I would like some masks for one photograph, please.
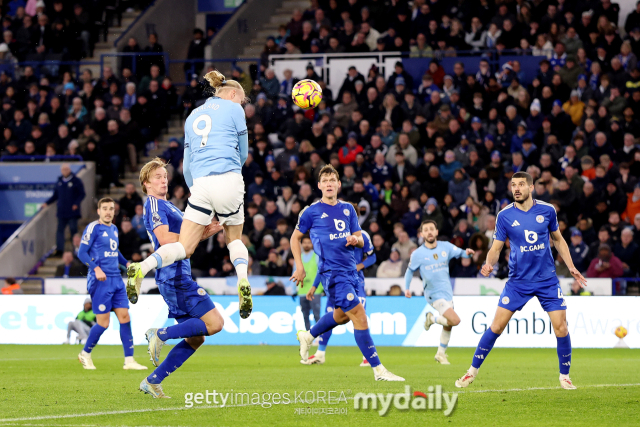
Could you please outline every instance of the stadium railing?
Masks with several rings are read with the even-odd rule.
[[[640,294],[640,277],[622,277],[618,278],[612,278],[612,295],[628,295],[629,287],[637,288]],[[635,286],[629,286],[631,282]]]
[[[149,4],[143,11],[138,14],[134,20],[121,34],[113,43],[113,47],[117,47],[118,43],[126,37],[128,37],[128,34],[130,30],[134,27],[137,22],[145,16],[147,12],[151,7],[155,5],[156,1],[157,0],[152,0]]]
[[[14,156],[5,156],[0,158],[0,162],[9,162],[32,161],[34,160],[39,161],[53,161],[51,162],[60,161],[83,161],[82,156],[78,155],[56,155],[52,156],[38,155],[29,156],[31,155],[16,155]]]

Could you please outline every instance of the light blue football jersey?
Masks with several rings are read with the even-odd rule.
[[[170,202],[149,196],[145,202],[143,210],[144,223],[150,240],[156,252],[160,246],[159,242],[153,230],[159,226],[166,225],[169,227],[169,232],[179,234],[183,219],[183,213]],[[156,270],[155,275],[156,282],[161,283],[178,283],[182,280],[192,280],[192,274],[189,260],[185,259],[163,267]]]
[[[466,251],[446,241],[438,241],[436,247],[432,249],[428,248],[423,244],[412,253],[408,267],[412,272],[419,269],[423,282],[425,297],[429,303],[433,303],[435,300],[442,299],[449,301],[453,300],[453,294],[449,272],[449,263],[451,259],[463,257],[468,258]]]
[[[350,203],[339,201],[334,207],[319,200],[301,211],[296,229],[305,234],[309,232],[313,245],[314,250],[319,257],[318,273],[329,271],[341,271],[356,272],[355,246],[346,246],[346,238],[352,234],[361,230],[358,220],[358,216],[353,206]]]
[[[247,134],[247,129],[245,113],[241,105],[233,102],[216,97],[210,97],[203,105],[193,110],[185,122],[185,149],[191,153],[189,168],[193,180],[204,176],[234,172],[240,174],[244,161],[241,155],[240,136]]]
[[[558,229],[558,222],[555,208],[551,204],[534,199],[532,208],[525,213],[513,203],[507,206],[497,214],[496,227],[493,239],[504,242],[508,238],[510,243],[509,268],[509,276],[508,283],[515,286],[519,289],[527,292],[553,284],[558,283],[549,240],[550,234]]]

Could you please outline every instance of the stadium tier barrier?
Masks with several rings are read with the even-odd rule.
[[[240,320],[238,309],[238,299],[234,296],[211,296],[212,300],[224,318],[224,328],[220,333],[206,339],[205,344],[232,345],[296,345],[296,331],[305,328],[298,299],[287,296],[255,296],[253,312],[249,319]],[[68,322],[72,321],[83,307],[84,295],[1,295],[0,300],[0,344],[60,344],[65,340]],[[640,348],[640,297],[593,297],[572,296],[566,297],[568,326],[574,348],[610,348],[621,344],[613,331],[619,326],[624,326],[629,332],[623,343],[632,348]],[[433,328],[428,332],[424,330],[423,324],[426,313],[434,310],[421,298],[408,298],[403,297],[374,297],[367,300],[366,305],[370,329],[377,346],[401,346],[434,347],[439,344],[440,328]],[[496,342],[496,347],[533,347],[556,348],[557,343],[548,316],[534,297],[521,311],[516,313],[504,333],[504,337]],[[459,296],[454,299],[456,311],[462,322],[454,328],[449,346],[454,347],[475,347],[484,331],[491,325],[499,296]],[[150,327],[164,327],[174,324],[174,320],[167,317],[167,307],[160,295],[142,295],[137,304],[130,306],[134,341],[138,345],[147,345],[144,333]],[[352,324],[346,324],[334,329],[330,345],[355,346]],[[100,340],[100,345],[109,344],[120,345],[119,324],[113,312],[109,327]]]
[[[400,61],[413,79],[413,90],[417,90],[422,82],[422,77],[429,66],[432,57],[425,57],[419,58],[411,57],[411,52],[395,52],[350,53],[332,54],[277,54],[269,56],[270,65],[274,70],[277,77],[282,78],[285,69],[291,69],[295,77],[301,77],[306,75],[306,68],[310,63],[318,75],[320,75],[336,97],[350,67],[354,66],[365,77],[372,65],[377,66],[380,74],[386,78],[393,74],[396,61]],[[487,60],[493,72],[499,71],[505,63],[517,60],[521,65],[521,83],[525,85],[530,84],[537,74],[540,61],[548,57],[527,55],[517,50],[504,50],[500,53],[496,50],[484,50],[482,51],[457,51],[455,56],[433,54],[447,74],[453,75],[453,67],[458,61],[464,64],[466,73],[475,75],[478,69],[478,65],[481,60]]]
[[[500,296],[507,279],[483,278],[458,278],[451,279],[454,295],[467,296]],[[65,294],[87,294],[86,279],[82,278],[45,278],[44,293],[52,295]],[[237,278],[233,276],[226,278],[197,278],[198,285],[202,287],[211,295],[237,295]],[[365,278],[365,289],[369,295],[385,296],[393,285],[397,285],[404,290],[404,277],[400,278]],[[612,279],[595,279],[589,278],[588,283],[588,289],[593,295],[604,296],[612,296]],[[270,276],[248,276],[254,295],[266,291],[266,283]],[[288,276],[273,276],[274,281],[284,286],[287,295],[298,295],[294,284],[290,281]],[[413,277],[410,288],[414,295],[419,296],[423,294],[423,284],[419,278]],[[142,281],[141,292],[144,294],[157,287],[154,278],[147,278]],[[564,295],[570,295],[573,278],[559,278]]]

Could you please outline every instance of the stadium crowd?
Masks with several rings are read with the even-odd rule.
[[[591,277],[637,277],[640,252],[640,75],[636,60],[640,52],[640,6],[626,18],[624,28],[617,28],[619,6],[609,1],[514,2],[417,0],[410,6],[405,1],[312,1],[310,9],[295,12],[290,22],[267,40],[258,73],[235,66],[229,77],[241,82],[252,102],[245,107],[252,151],[243,169],[246,190],[244,242],[251,254],[251,273],[273,276],[289,275],[293,264],[288,241],[300,211],[319,197],[315,179],[321,167],[330,162],[342,176],[342,198],[356,204],[361,226],[370,234],[378,261],[365,272],[368,276],[401,277],[412,251],[421,243],[415,230],[423,219],[435,219],[442,238],[477,251],[472,259],[454,263],[453,277],[475,277],[486,256],[498,211],[511,202],[509,179],[516,171],[527,171],[534,177],[536,198],[553,204],[576,266]],[[102,79],[85,70],[81,76],[60,72],[60,79],[36,78],[29,66],[14,80],[7,73],[0,75],[3,156],[70,154],[97,162],[104,186],[118,186],[125,167],[137,172],[139,156],[147,150],[147,142],[157,139],[172,112],[185,117],[205,96],[197,73],[180,96],[161,66],[151,56],[135,75],[126,61],[117,73],[106,67]],[[334,95],[310,66],[302,77],[287,70],[279,77],[268,66],[267,56],[275,53],[362,52],[403,51],[429,65],[418,86],[399,60],[383,77],[374,66],[367,70],[350,69],[339,91]],[[142,219],[142,199],[133,185],[126,185],[126,195],[118,202],[115,222],[120,229],[120,248],[126,258],[136,260],[151,249]],[[545,55],[530,84],[525,84],[519,60],[491,70],[491,61],[481,61],[479,69],[467,70],[461,62],[447,75],[439,60],[465,50],[494,56],[511,48],[523,55]],[[191,259],[195,276],[225,276],[235,274],[221,234],[200,245]],[[183,209],[189,192],[181,173],[184,141],[174,138],[162,156],[169,164],[171,202]],[[323,102],[312,111],[293,108],[290,92],[298,78],[314,78],[323,88]],[[203,32],[196,30],[189,48],[190,59],[199,58]],[[151,34],[147,52],[162,52],[156,35]],[[506,256],[495,271],[498,278],[507,275]],[[568,276],[565,265],[558,259],[558,275]],[[143,50],[131,39],[131,51]]]

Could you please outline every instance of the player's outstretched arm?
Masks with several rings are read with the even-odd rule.
[[[568,246],[561,233],[559,229],[558,230],[551,232],[550,235],[558,252],[563,259],[570,272],[574,278],[580,285],[583,288],[587,286],[587,281],[579,271],[574,266]]]
[[[179,241],[179,233],[174,233],[169,231],[169,225],[160,225],[153,229],[153,232],[158,240],[160,246],[171,243],[175,243]]]
[[[291,277],[290,276],[290,281],[295,282],[297,286],[302,286],[304,279],[306,276],[301,256],[302,249],[301,246],[301,240],[304,234],[298,230],[294,230],[294,231],[290,239],[290,245],[292,254],[294,258],[295,264],[295,269]]]
[[[488,277],[493,270],[493,266],[497,263],[502,249],[504,245],[504,241],[496,240],[494,239],[493,243],[489,251],[488,251],[485,264],[482,266],[481,273],[483,276]]]

